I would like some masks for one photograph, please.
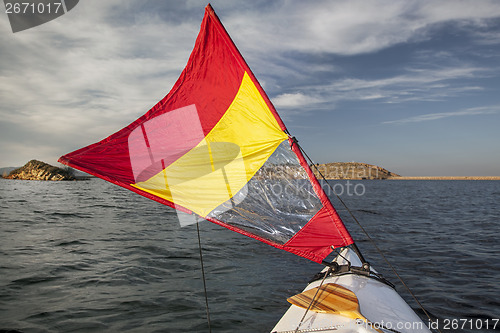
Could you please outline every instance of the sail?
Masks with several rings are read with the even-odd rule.
[[[186,213],[192,214],[268,244],[320,263],[336,247],[342,247],[354,242],[308,165],[295,141],[290,136],[274,107],[231,39],[210,5],[208,5],[192,52],[185,68],[169,93],[149,111],[128,126],[101,141],[62,156],[60,162],[103,179]]]

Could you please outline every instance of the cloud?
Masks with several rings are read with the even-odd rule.
[[[39,151],[53,151],[54,142],[51,138],[57,136],[61,140],[60,155],[68,151],[101,139],[131,122],[150,108],[167,93],[184,67],[199,29],[199,22],[186,21],[178,23],[164,22],[154,15],[139,12],[129,24],[120,24],[121,18],[113,20],[108,16],[116,9],[123,9],[134,3],[114,1],[98,2],[86,1],[64,16],[42,26],[16,34],[1,34],[0,39],[1,49],[0,54],[4,60],[0,68],[0,97],[2,101],[0,112],[3,122],[19,128],[18,132],[29,135],[37,146],[46,145],[46,149],[38,148]],[[1,154],[12,155],[13,149],[4,149]],[[15,134],[8,139],[19,141]],[[30,144],[26,142],[26,151]]]
[[[321,102],[321,100],[315,97],[305,95],[301,93],[292,93],[294,94],[285,93],[273,98],[273,103],[276,107],[281,108],[288,108],[309,106],[316,103]]]
[[[368,89],[391,87],[411,86],[413,87],[441,83],[451,80],[470,78],[476,77],[482,73],[487,73],[490,69],[473,66],[463,66],[460,67],[426,68],[414,68],[406,69],[406,73],[401,74],[390,77],[370,80],[366,79],[347,78],[334,83],[329,87],[339,91],[346,91]]]
[[[325,52],[346,55],[353,55],[374,52],[398,44],[420,39],[426,39],[435,27],[440,24],[453,21],[459,24],[467,23],[474,26],[482,26],[486,20],[500,16],[500,3],[496,1],[481,1],[479,6],[477,1],[435,1],[409,0],[403,1],[383,0],[375,1],[353,0],[349,1],[281,2],[271,10],[265,11],[255,10],[234,12],[226,21],[228,26],[244,47],[259,48],[266,52],[298,51],[305,52]]]
[[[420,122],[430,121],[437,120],[445,118],[463,116],[471,116],[500,113],[500,105],[492,105],[494,106],[489,106],[473,108],[458,111],[427,114],[420,115],[403,119],[396,120],[383,122],[383,124],[402,124]]]
[[[36,28],[12,34],[7,20],[0,20],[0,29],[7,33],[0,34],[0,97],[2,101],[0,116],[5,125],[19,130],[10,132],[9,137],[2,136],[2,141],[22,141],[40,151],[53,151],[56,144],[61,154],[101,139],[131,122],[150,108],[168,92],[186,63],[198,32],[205,2],[195,0],[166,2],[121,0],[93,1],[83,1],[66,15]],[[317,109],[331,108],[337,101],[372,100],[379,102],[400,103],[404,101],[442,98],[465,91],[480,90],[480,86],[471,84],[451,85],[450,81],[484,76],[489,68],[463,63],[438,67],[414,66],[401,72],[376,78],[350,75],[325,55],[355,55],[372,53],[398,44],[429,39],[435,27],[445,22],[461,22],[463,29],[486,26],[490,18],[500,16],[500,3],[496,1],[447,1],[363,1],[242,1],[226,2],[214,0],[214,6],[231,35],[275,104],[292,115],[293,109],[313,106]],[[480,30],[479,39],[490,45],[499,39],[493,32]],[[0,155],[14,155],[14,150],[0,149]]]
[[[321,84],[307,85],[297,85],[293,89],[298,92],[280,94],[272,99],[277,107],[286,108],[301,107],[305,105],[315,106],[307,110],[316,110],[323,106],[331,109],[333,105],[342,101],[376,101],[380,103],[401,103],[444,100],[449,98],[483,90],[482,87],[468,83],[467,79],[486,77],[491,74],[491,70],[486,67],[469,66],[463,65],[459,67],[447,67],[437,68],[433,66],[429,68],[407,69],[400,73],[389,77],[369,79],[353,78],[345,78],[325,81]]]

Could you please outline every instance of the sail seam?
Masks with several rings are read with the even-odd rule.
[[[288,131],[285,125],[274,106],[269,97],[260,84],[258,80],[253,73],[250,68],[248,64],[244,58],[234,42],[226,30],[222,23],[213,9],[209,3],[206,8],[209,13],[219,24],[215,26],[220,35],[223,39],[226,45],[230,50],[233,56],[238,62],[243,69],[248,72],[249,75],[254,82],[258,90],[264,99],[274,117],[283,131],[288,134]],[[222,28],[222,32],[220,31]]]

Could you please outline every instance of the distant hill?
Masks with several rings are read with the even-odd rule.
[[[400,176],[381,167],[369,164],[356,162],[333,162],[335,163],[316,164],[316,168],[312,166],[313,171],[317,177],[320,177],[319,172],[327,179],[386,179],[400,177]]]
[[[327,179],[387,179],[400,177],[399,175],[377,166],[364,163],[352,162],[335,162],[331,163],[311,165],[311,168],[317,178],[322,178],[320,173]],[[253,176],[257,179],[280,179],[284,178],[289,179],[299,179],[305,176],[300,166],[294,164],[284,165],[279,165],[278,167],[271,165],[266,168],[262,168]]]
[[[18,168],[19,167],[4,167],[0,168],[0,176],[4,177],[8,176],[10,172]]]
[[[40,161],[35,160],[31,160],[26,164],[22,167],[11,171],[5,178],[10,179],[33,180],[48,180],[52,181],[71,180],[75,180],[72,168],[64,169],[56,167]]]

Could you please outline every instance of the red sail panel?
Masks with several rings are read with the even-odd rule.
[[[125,128],[99,142],[62,156],[60,162],[89,173],[179,210],[196,214],[208,220],[276,247],[318,262],[322,261],[333,249],[353,243],[352,239],[309,167],[297,146],[289,137],[285,127],[272,104],[211,7],[208,4],[197,40],[186,67],[170,92],[148,112]]]
[[[185,68],[169,93],[144,115],[120,131],[93,145],[85,147],[61,157],[61,162],[70,165],[97,176],[106,176],[108,180],[118,183],[130,184],[135,182],[129,156],[128,143],[128,136],[131,131],[141,124],[162,114],[191,105],[196,105],[198,112],[197,117],[202,127],[204,134],[207,134],[220,119],[234,99],[246,70],[250,72],[242,58],[233,54],[236,50],[228,35],[220,32],[223,28],[220,24],[211,7],[207,7],[195,45]],[[181,135],[172,134],[168,145],[172,147],[185,147],[185,138]],[[197,143],[188,149],[193,148]]]

